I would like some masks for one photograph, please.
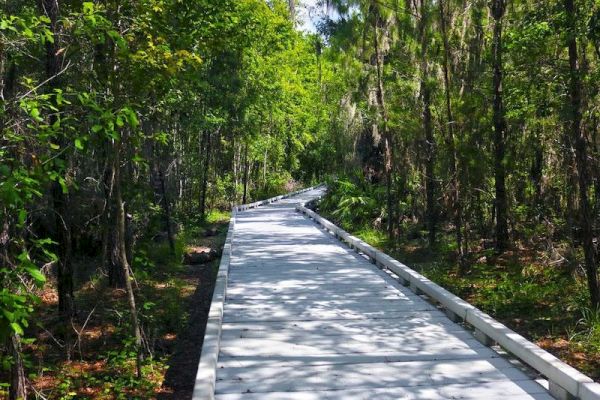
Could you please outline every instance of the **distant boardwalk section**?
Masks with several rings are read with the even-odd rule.
[[[419,399],[553,399],[546,387],[558,398],[600,399],[598,385],[481,312],[389,257],[379,252],[302,207],[304,203],[323,194],[322,187],[284,198],[240,208],[234,212],[214,294],[194,394],[194,400],[277,400],[350,399],[354,400]],[[521,358],[540,374],[502,356],[486,345],[499,343],[510,351],[518,350],[524,354]],[[453,321],[464,320],[476,328],[474,332]],[[392,271],[393,275],[378,268],[374,263]]]

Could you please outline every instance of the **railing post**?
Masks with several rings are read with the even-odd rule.
[[[551,396],[558,400],[574,400],[577,398],[571,394],[565,389],[558,384],[551,380],[549,380],[549,391]]]
[[[400,284],[406,287],[410,285],[409,284],[410,282],[406,279],[400,276],[398,276],[398,280]]]
[[[474,329],[473,335],[477,340],[485,346],[490,347],[494,345],[495,341],[486,334],[480,330],[476,328]]]
[[[419,295],[423,295],[424,293],[421,289],[417,287],[417,286],[414,282],[410,282],[409,287],[410,285],[410,289],[416,294]]]
[[[462,318],[457,314],[451,310],[447,308],[445,308],[445,313],[448,318],[453,322],[457,323],[462,321]]]

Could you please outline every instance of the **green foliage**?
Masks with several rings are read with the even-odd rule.
[[[0,228],[0,241],[6,252],[1,258],[0,273],[0,280],[3,284],[0,290],[0,342],[4,342],[11,334],[24,335],[33,307],[39,300],[31,288],[43,286],[46,279],[39,267],[44,263],[57,261],[52,251],[53,242],[48,239],[36,239],[24,235],[28,228],[30,207],[42,197],[44,185],[53,180],[57,180],[65,187],[64,180],[58,176],[48,163],[54,155],[54,150],[51,145],[54,135],[51,128],[41,123],[40,113],[45,112],[51,107],[48,95],[34,95],[19,102],[19,111],[29,124],[41,127],[38,135],[23,134],[17,127],[3,127],[2,142],[12,145],[0,147],[0,220],[3,224]],[[40,19],[27,19],[11,18],[0,22],[2,29],[21,34],[29,39],[39,35],[46,40],[46,29],[42,24],[47,21]],[[49,149],[47,152],[42,152],[25,163],[18,157],[18,153],[25,150],[29,141]],[[6,111],[6,102],[1,110]]]
[[[288,184],[292,181],[291,175],[287,171],[282,173],[273,173],[268,175],[266,181],[258,188],[253,192],[253,198],[259,199],[263,199],[273,197],[279,194],[289,192],[286,188]]]
[[[229,212],[220,211],[215,209],[212,209],[208,214],[206,218],[206,222],[209,224],[221,223],[229,221],[229,220],[231,216]]]
[[[347,179],[339,178],[328,183],[328,192],[321,203],[321,207],[331,213],[334,218],[345,226],[359,228],[366,226],[372,227],[381,210],[378,189],[367,185],[361,186],[355,183],[356,179]]]
[[[588,307],[583,307],[581,310],[581,319],[577,322],[576,331],[571,338],[572,341],[579,343],[579,346],[591,353],[600,354],[600,311],[592,309]]]
[[[365,227],[355,232],[357,237],[373,246],[377,248],[385,248],[389,247],[390,241],[386,234],[381,230],[375,229],[371,227]]]

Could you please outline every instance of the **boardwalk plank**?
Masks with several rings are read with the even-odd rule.
[[[295,333],[305,335],[354,335],[358,334],[371,335],[396,335],[400,332],[405,335],[435,334],[439,332],[448,333],[455,331],[464,332],[464,328],[448,320],[444,313],[440,313],[436,316],[429,314],[420,315],[404,318],[394,318],[374,320],[292,321],[258,321],[243,323],[223,323],[223,330],[224,334],[231,332],[235,334],[241,332],[259,337],[264,337],[265,332],[276,332]]]
[[[286,367],[238,368],[224,368],[217,378],[216,393],[252,393],[329,390],[394,387],[432,386],[469,383],[475,386],[479,383],[509,380],[516,381],[526,381],[530,379],[520,371],[507,363],[494,363],[502,359],[491,360],[464,360],[420,361],[358,364],[334,364],[303,367],[299,366]]]
[[[507,380],[493,382],[481,383],[476,387],[470,384],[458,384],[424,387],[403,387],[325,391],[280,392],[262,393],[226,394],[217,395],[216,399],[223,400],[336,400],[341,399],[364,400],[396,400],[400,399],[407,400],[445,400],[449,399],[482,400],[500,400],[504,399],[511,400],[548,400],[552,399],[541,386],[533,382],[525,381],[514,382]]]

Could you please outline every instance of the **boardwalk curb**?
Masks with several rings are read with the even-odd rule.
[[[463,320],[475,329],[483,342],[496,343],[516,357],[537,371],[548,379],[550,388],[550,394],[554,397],[560,399],[572,399],[591,400],[600,399],[600,384],[596,383],[590,378],[562,361],[467,302],[438,285],[405,265],[350,234],[303,205],[298,205],[296,210],[310,218],[327,230],[340,240],[347,243],[350,247],[366,255],[376,264],[391,271],[399,277],[403,284],[409,285],[415,292],[424,294],[444,307],[449,314]]]
[[[223,249],[210,307],[201,354],[195,381],[192,400],[213,400],[215,396],[216,375],[223,319],[224,303],[226,297],[228,276],[235,230],[237,213],[281,200],[321,187],[322,184],[286,194],[273,197],[269,199],[248,204],[233,207],[225,243]]]
[[[214,395],[216,379],[216,372],[219,350],[223,316],[224,301],[226,296],[227,282],[230,261],[235,228],[237,210],[233,209],[224,246],[211,302],[200,359],[196,376],[192,398],[194,400],[205,400],[214,399]]]

